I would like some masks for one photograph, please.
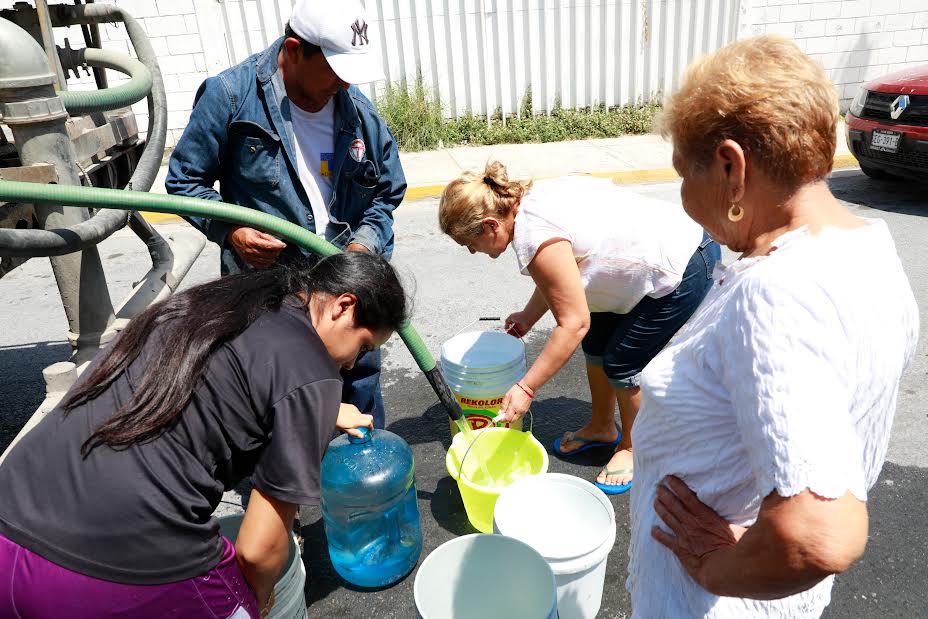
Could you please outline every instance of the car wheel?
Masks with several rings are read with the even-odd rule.
[[[873,179],[879,180],[896,181],[900,180],[900,177],[894,175],[881,169],[869,167],[861,165],[861,170],[864,174]]]

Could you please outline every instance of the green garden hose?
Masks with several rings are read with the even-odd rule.
[[[327,256],[342,252],[339,248],[302,227],[272,215],[248,208],[216,201],[168,195],[88,187],[8,181],[0,180],[0,202],[10,202],[157,212],[214,219],[261,230],[292,242],[318,255]],[[435,360],[412,325],[407,321],[398,332],[419,367],[424,373],[451,418],[457,421],[463,414],[459,404],[445,381]]]

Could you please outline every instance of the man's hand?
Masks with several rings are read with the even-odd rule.
[[[361,439],[363,435],[357,428],[366,427],[373,431],[373,416],[363,413],[354,405],[346,403],[341,403],[336,423],[337,428],[343,432]]]
[[[361,244],[357,243],[351,243],[346,247],[346,251],[350,252],[371,253],[369,249],[365,246]]]
[[[237,254],[248,264],[259,269],[268,268],[275,263],[280,252],[286,247],[285,243],[270,235],[252,228],[244,227],[236,227],[228,234],[227,239]]]

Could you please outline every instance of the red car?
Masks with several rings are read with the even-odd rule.
[[[873,178],[885,179],[906,178],[928,182],[928,65],[892,73],[864,84],[853,101],[846,116],[846,136],[849,149],[858,161],[863,172]]]

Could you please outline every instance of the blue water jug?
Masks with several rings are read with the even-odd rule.
[[[393,433],[379,429],[371,432],[363,428],[364,438],[343,435],[331,442],[322,462],[322,512],[331,560],[337,572],[347,581],[360,587],[382,587],[398,581],[410,572],[417,564],[422,548],[422,539],[414,478],[414,459],[411,449],[405,441]]]

